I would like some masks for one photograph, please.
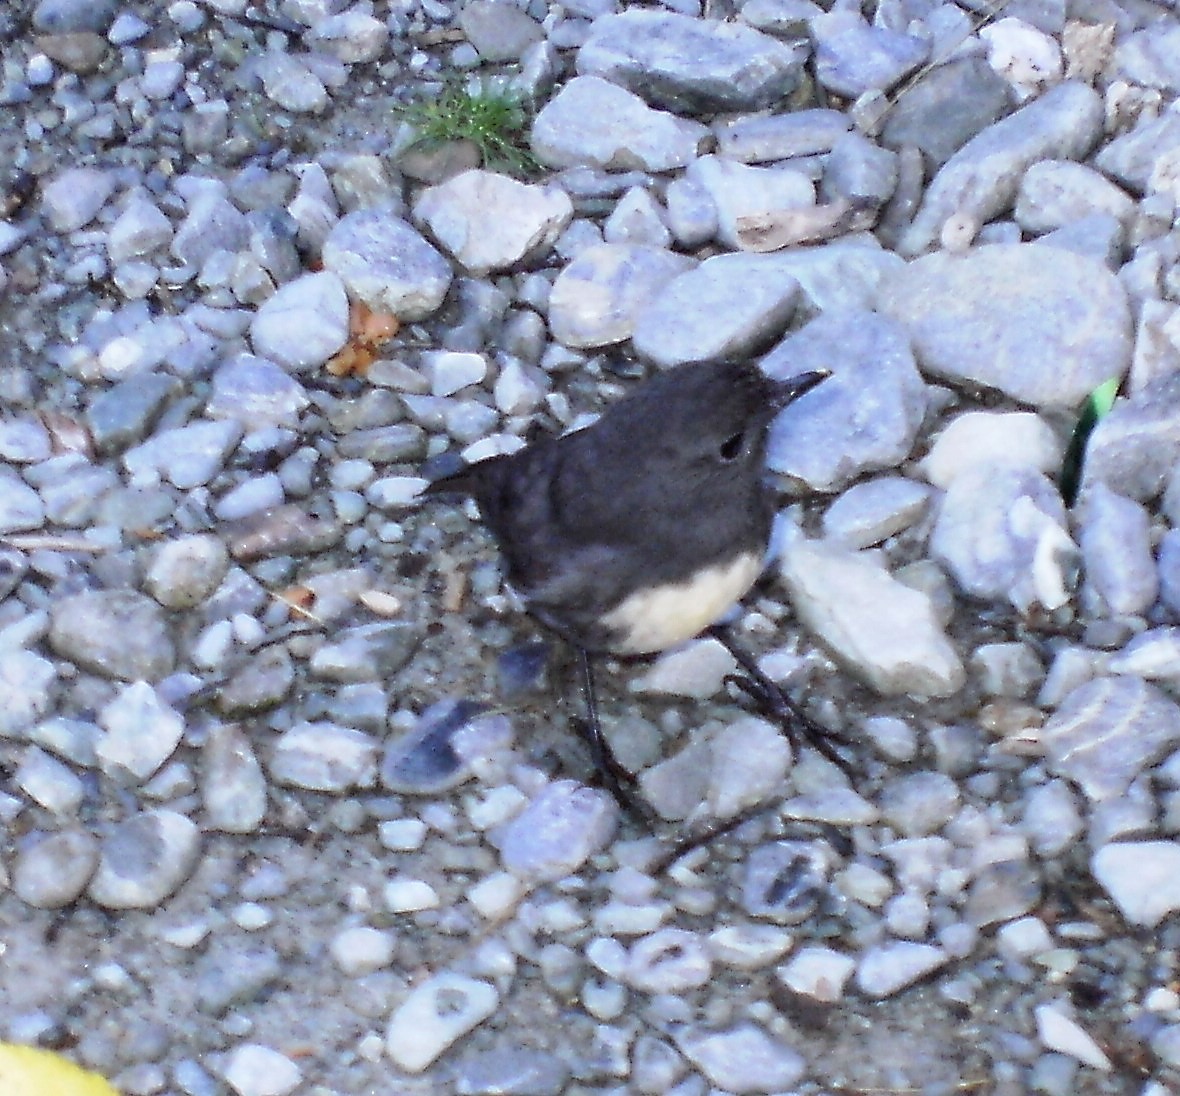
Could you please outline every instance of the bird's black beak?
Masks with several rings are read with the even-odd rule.
[[[774,402],[777,408],[783,408],[809,391],[831,376],[831,371],[823,368],[802,373],[781,381],[775,380],[776,390],[774,394]]]

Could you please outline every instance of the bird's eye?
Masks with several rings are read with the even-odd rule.
[[[720,447],[719,454],[722,460],[728,462],[733,460],[741,454],[745,437],[744,432],[739,432],[726,439]]]

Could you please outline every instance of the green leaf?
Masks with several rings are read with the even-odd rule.
[[[1061,492],[1068,507],[1074,505],[1080,487],[1085,450],[1091,433],[1097,424],[1114,406],[1121,383],[1121,377],[1112,377],[1093,390],[1085,402],[1066,451],[1061,474]]]

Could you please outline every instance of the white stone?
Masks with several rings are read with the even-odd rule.
[[[528,185],[500,173],[472,169],[425,190],[414,205],[413,214],[469,273],[478,276],[505,269],[546,252],[572,219],[573,207],[569,195],[557,185]]]
[[[1037,414],[1029,412],[969,412],[957,416],[939,432],[929,453],[918,465],[929,483],[944,489],[962,472],[984,463],[1022,465],[1052,475],[1060,471],[1064,450],[1052,428]]]
[[[158,770],[177,748],[184,732],[184,721],[178,713],[161,701],[150,684],[140,680],[124,687],[115,699],[105,706],[98,714],[98,722],[107,732],[97,745],[96,752],[103,771],[109,774],[129,773],[138,781],[145,780]]]
[[[1048,1049],[1067,1055],[1096,1069],[1108,1072],[1113,1068],[1109,1059],[1091,1036],[1074,1020],[1065,1013],[1060,1005],[1050,1003],[1037,1006],[1034,1012],[1037,1025],[1038,1036]]]
[[[829,948],[813,946],[801,949],[776,971],[777,977],[789,988],[795,992],[823,1003],[834,1003],[842,998],[845,984],[855,968],[857,962],[853,957]]]
[[[715,734],[711,741],[713,764],[707,798],[711,813],[718,818],[730,817],[780,792],[793,757],[791,747],[785,735],[776,727],[765,720],[752,716],[735,721]]]
[[[411,1073],[421,1073],[455,1042],[493,1013],[499,1004],[499,993],[490,983],[448,972],[433,976],[412,990],[393,1015],[387,1031],[386,1051],[398,1067]]]
[[[394,913],[405,913],[437,908],[440,904],[439,896],[433,887],[424,880],[400,878],[387,881],[383,889],[384,902],[387,909]]]
[[[1098,850],[1091,861],[1094,876],[1116,903],[1125,918],[1134,925],[1153,927],[1180,907],[1180,843],[1172,841],[1146,841],[1107,844]]]
[[[394,957],[396,945],[393,937],[390,933],[368,926],[356,926],[339,931],[330,943],[330,951],[333,959],[342,972],[353,977],[365,975],[388,966]]]
[[[223,1071],[224,1079],[239,1096],[283,1096],[297,1087],[302,1079],[302,1072],[298,1066],[283,1054],[269,1047],[258,1044],[243,1044],[234,1049],[230,1054]]]
[[[811,542],[800,537],[785,548],[781,570],[797,614],[838,656],[874,688],[886,695],[948,696],[958,691],[967,680],[964,668],[941,626],[929,595],[900,583],[863,553],[847,552],[821,542]]]

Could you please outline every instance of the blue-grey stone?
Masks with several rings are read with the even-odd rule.
[[[788,95],[799,83],[806,52],[738,23],[708,20],[670,12],[635,8],[596,19],[576,61],[579,74],[599,75],[642,96],[653,105],[683,114],[752,110],[770,106]]]
[[[888,90],[925,61],[929,53],[929,44],[907,33],[869,24],[856,10],[838,9],[818,16],[811,21],[810,28],[815,44],[816,76],[822,86],[838,95],[854,99],[871,90]]]
[[[127,681],[157,681],[172,671],[175,663],[175,650],[164,612],[155,601],[135,591],[114,589],[79,593],[59,600],[52,606],[49,642],[55,653],[100,676]]]
[[[665,369],[682,363],[743,357],[781,334],[794,312],[799,283],[778,271],[773,256],[727,254],[712,257],[663,286],[637,317],[631,339],[637,354]]]
[[[1099,384],[1129,368],[1133,343],[1131,316],[1125,289],[1111,271],[1101,264],[1073,254],[1027,244],[1000,244],[977,247],[961,255],[939,252],[916,259],[881,287],[878,306],[908,329],[922,372],[945,380],[995,388],[1020,401],[1037,407],[1075,408]]]
[[[881,137],[882,143],[895,150],[910,145],[918,147],[933,170],[940,168],[966,143],[1010,111],[1013,97],[1007,83],[996,73],[982,56],[967,56],[936,66],[895,102],[886,118]]]
[[[1052,611],[1068,603],[1077,570],[1077,549],[1067,533],[1064,507],[1059,493],[1046,477],[1032,469],[992,463],[962,473],[953,480],[940,501],[930,543],[931,556],[946,567],[959,587],[970,596],[988,600],[1006,600],[1023,612],[1039,606]]]
[[[451,264],[407,222],[384,210],[356,210],[346,215],[332,228],[323,245],[324,268],[339,275],[352,296],[363,301],[376,311],[391,313],[404,322],[424,319],[439,307],[451,283]]]
[[[1123,795],[1133,780],[1174,749],[1180,737],[1180,707],[1160,689],[1134,676],[1096,678],[1071,691],[1041,729],[1039,740],[1052,771],[1075,782],[1094,803]]]
[[[763,369],[779,380],[809,369],[829,369],[833,376],[779,414],[770,430],[767,462],[771,470],[796,477],[815,489],[830,490],[844,486],[864,473],[897,466],[910,452],[926,411],[926,387],[916,369],[904,331],[887,317],[860,311],[827,312],[779,343],[762,361]]]
[[[1080,542],[1085,579],[1083,591],[1097,602],[1091,608],[1098,615],[1144,614],[1155,601],[1158,591],[1158,579],[1152,551],[1149,514],[1142,505],[1117,493],[1101,481],[1087,488],[1080,501]]]
[[[214,374],[206,414],[213,419],[237,419],[253,431],[263,425],[297,427],[300,412],[309,405],[309,399],[302,385],[276,364],[264,358],[243,353],[221,365]]]
[[[918,255],[935,245],[950,217],[977,226],[1010,209],[1023,174],[1032,163],[1051,158],[1078,160],[1088,153],[1102,133],[1103,107],[1099,96],[1089,85],[1067,80],[1002,120],[985,128],[963,146],[943,165],[924,193],[920,209],[899,242],[898,250],[905,255]]]

